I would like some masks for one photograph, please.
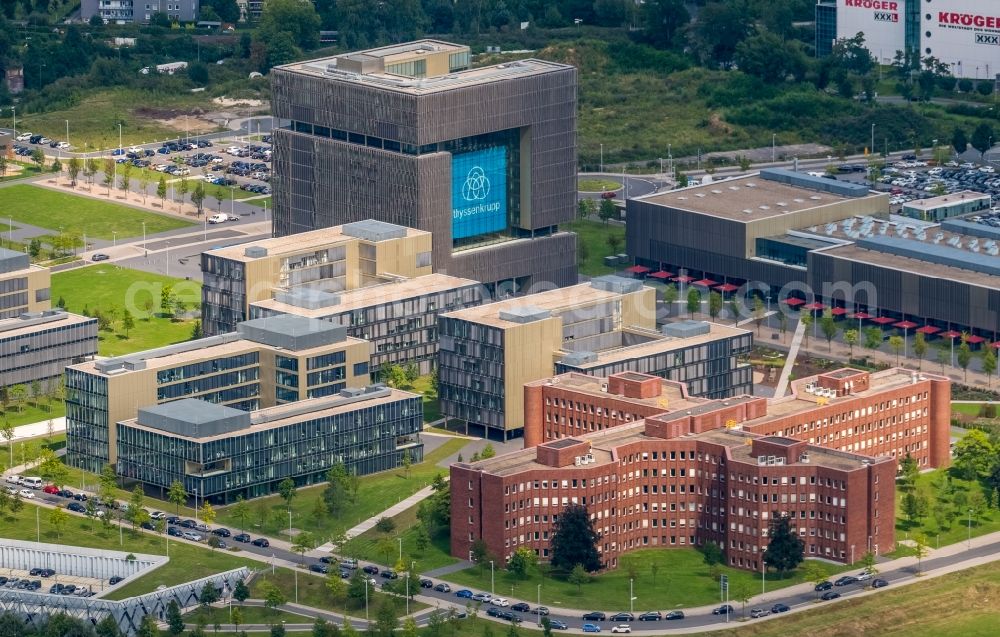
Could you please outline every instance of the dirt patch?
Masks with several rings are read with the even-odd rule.
[[[185,132],[197,134],[216,131],[219,124],[205,117],[205,113],[199,108],[194,108],[187,112],[179,109],[169,109],[149,107],[142,107],[135,109],[134,114],[139,117],[152,120],[162,126],[174,129],[179,132]]]
[[[228,98],[223,96],[212,99],[213,103],[226,108],[235,107],[243,107],[260,108],[266,105],[264,100],[243,98]]]

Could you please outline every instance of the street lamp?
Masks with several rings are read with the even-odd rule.
[[[603,173],[603,143],[601,143],[600,146],[600,172]]]
[[[855,546],[853,543],[851,546],[851,564],[853,565],[855,562],[854,556],[855,554]]]
[[[148,256],[148,253],[146,247],[146,222],[144,221],[142,222],[143,236],[143,247],[144,255]]]
[[[871,128],[871,145],[869,150],[871,154],[874,154],[874,137],[875,123],[872,123]]]
[[[11,106],[12,109],[13,123],[12,125],[13,135],[17,136],[16,129],[16,107]]]
[[[540,594],[541,584],[537,584],[537,606],[539,607],[541,606],[540,599]],[[541,618],[541,614],[539,611],[539,619]]]
[[[369,612],[368,593],[368,589],[369,581],[367,577],[364,579],[365,585],[365,611],[366,621],[370,620],[369,619]]]
[[[491,595],[495,594],[494,581],[494,561],[490,560],[491,572]]]
[[[968,532],[967,549],[971,549],[971,529],[972,515],[973,509],[969,507],[968,512]]]
[[[289,537],[292,538],[292,514],[291,510],[288,511],[289,521]]]
[[[398,537],[397,539],[399,544],[399,561],[402,562],[402,537]]]
[[[766,591],[765,586],[766,567],[766,563],[764,559],[764,553],[766,553],[767,547],[763,547],[761,554],[762,574],[762,597],[764,596]]]
[[[406,614],[409,615],[409,610],[410,588],[410,573],[406,571],[405,575],[406,581],[406,593],[405,597],[406,603]]]
[[[776,160],[776,134],[772,133],[772,162],[773,164]]]
[[[630,613],[634,612],[634,601],[636,598],[633,592],[633,587],[634,581],[631,577],[629,581],[629,586],[630,590],[629,597],[630,597],[629,602]]]

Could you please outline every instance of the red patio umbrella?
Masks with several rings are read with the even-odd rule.
[[[805,301],[799,298],[793,297],[787,297],[783,302],[792,307],[796,307],[802,305],[806,303]]]
[[[907,330],[912,329],[919,326],[918,324],[911,321],[904,320],[894,324],[893,326],[900,329]]]
[[[725,283],[715,287],[716,290],[725,293],[729,293],[735,291],[739,289],[739,287],[733,284],[729,283]]]
[[[803,306],[803,309],[812,310],[822,310],[826,308],[822,303],[818,302],[813,302]]]
[[[948,330],[950,331],[943,332],[939,334],[940,337],[953,339],[961,337],[963,333],[952,330]]]
[[[648,275],[650,279],[651,278],[666,280],[673,276],[673,273],[666,271],[658,271],[652,273]]]
[[[699,280],[693,282],[692,285],[709,288],[717,284],[717,282],[706,278]]]
[[[875,318],[871,318],[871,321],[882,326],[884,326],[895,322],[895,319],[888,317],[877,317]]]
[[[1000,341],[993,342],[991,346],[996,349],[1000,349]]]
[[[637,274],[644,274],[650,272],[651,269],[647,267],[639,265],[635,265],[625,269],[626,272]]]
[[[840,307],[835,307],[831,309],[831,314],[834,316],[841,316],[847,314],[848,310],[844,308]]]
[[[970,344],[978,344],[987,340],[981,336],[975,335],[971,335],[967,337],[966,342]]]
[[[670,279],[680,283],[688,283],[694,280],[693,277],[688,276],[684,275],[679,275]]]
[[[927,335],[932,335],[938,333],[942,329],[935,326],[930,325],[926,325],[921,327],[916,330],[917,333],[921,333]]]
[[[851,318],[860,320],[864,319],[868,319],[873,318],[868,314],[864,312],[856,312]]]

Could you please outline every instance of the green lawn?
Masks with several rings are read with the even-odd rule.
[[[246,204],[264,208],[266,202],[266,208],[269,210],[273,209],[272,197],[269,195],[256,199],[252,199],[245,202]]]
[[[144,221],[147,235],[192,225],[186,221],[88,197],[83,197],[29,185],[16,185],[3,189],[4,215],[22,223],[37,225],[57,232],[60,228],[67,230],[76,230],[90,238],[99,238],[111,240],[115,231],[119,239],[142,236]]]
[[[991,637],[997,634],[997,599],[1000,594],[1000,561],[910,585],[896,590],[886,590],[868,597],[818,604],[816,610],[788,615],[779,620],[758,622],[734,630],[702,633],[705,637],[787,637],[793,635],[807,635],[811,637],[841,637],[869,635],[908,637]]]
[[[2,412],[2,419],[15,427],[26,424],[45,421],[49,419],[65,416],[65,406],[61,401],[52,400],[50,405],[46,405],[44,398],[36,404],[30,401],[16,408],[12,405]]]
[[[97,309],[106,312],[114,309],[117,317],[111,332],[103,331],[99,334],[99,354],[103,356],[115,356],[190,340],[193,320],[174,321],[159,314],[160,293],[164,286],[171,285],[174,293],[189,308],[200,306],[200,283],[130,269],[109,264],[84,267],[52,274],[52,300],[64,299],[67,310],[81,314],[86,309],[91,313]],[[134,326],[126,338],[121,322],[122,312],[126,306],[134,317]],[[156,310],[156,314],[148,318],[148,306]]]
[[[423,572],[458,562],[458,560],[450,555],[450,544],[449,529],[443,529],[433,537],[430,545],[422,551],[417,548],[415,540],[417,527],[421,524],[417,517],[417,507],[413,507],[392,518],[398,531],[390,535],[395,547],[398,536],[403,539],[402,550],[405,562],[416,561],[416,571]],[[351,540],[345,548],[344,552],[359,559],[381,563],[393,563],[399,558],[395,550],[388,560],[386,554],[379,551],[377,542],[385,536],[374,528]]]
[[[623,252],[625,245],[625,231],[624,226],[587,220],[578,220],[565,225],[565,229],[577,233],[579,243],[585,246],[586,258],[579,260],[579,272],[584,275],[597,276],[615,272],[615,268],[606,267],[603,263],[603,257]],[[617,249],[613,250],[608,243],[608,236],[615,236],[619,238]]]
[[[951,411],[954,413],[959,413],[976,417],[979,417],[982,404],[980,403],[957,403],[953,402],[951,405]],[[998,407],[998,412],[1000,412],[1000,407]]]
[[[59,449],[65,446],[66,433],[57,433],[52,436],[51,441],[47,441],[45,436],[21,441],[14,441],[12,445],[0,444],[0,467],[5,469],[9,466],[15,466],[36,460],[44,448]],[[11,445],[14,449],[11,455]]]
[[[433,422],[441,418],[439,401],[436,395],[432,393],[428,395],[431,390],[431,375],[425,375],[418,378],[411,387],[405,389],[423,396],[423,418],[424,422]]]
[[[66,135],[66,120],[69,120],[69,138],[74,150],[86,150],[116,148],[119,143],[119,122],[124,123],[121,129],[121,144],[127,145],[174,139],[184,134],[184,127],[173,128],[137,112],[138,108],[148,105],[161,109],[193,107],[211,108],[208,94],[192,94],[185,91],[160,91],[153,95],[145,91],[133,89],[120,88],[92,92],[69,108],[39,113],[18,114],[18,129],[62,140]]]
[[[949,476],[947,470],[935,470],[918,475],[916,490],[926,496],[928,503],[928,510],[926,515],[913,522],[908,521],[902,504],[904,489],[896,489],[896,536],[897,542],[913,537],[916,533],[923,533],[932,548],[964,541],[971,535],[977,536],[1000,531],[1000,510],[983,505],[972,516],[970,528],[968,510],[975,505],[976,492],[982,496],[985,503],[987,493],[983,485]],[[899,554],[906,554],[905,546]]]
[[[613,180],[598,178],[587,178],[578,180],[578,191],[583,192],[601,192],[611,190],[617,190],[622,188],[622,183]]]
[[[326,485],[322,484],[307,488],[299,489],[292,504],[293,527],[313,532],[324,539],[343,532],[364,520],[399,502],[429,484],[438,473],[446,475],[448,470],[436,466],[437,462],[454,453],[469,441],[457,438],[447,442],[428,455],[424,462],[412,466],[409,477],[405,476],[402,468],[362,477],[361,476],[356,501],[346,504],[337,516],[324,515],[318,518],[313,514],[316,501],[321,498]],[[252,532],[279,537],[287,537],[288,517],[283,501],[276,495],[253,500],[250,504],[251,514],[248,524]],[[241,528],[241,522],[233,516],[231,506],[220,508],[217,523],[235,529]]]
[[[315,619],[281,610],[274,610],[258,606],[240,606],[234,602],[232,609],[240,608],[242,616],[241,624],[278,624],[283,621],[290,624],[297,623],[311,623]],[[216,623],[223,624],[230,624],[230,607],[201,607],[184,615],[184,622],[190,624],[197,624],[202,620],[209,630]]]
[[[534,601],[537,595],[537,586],[541,584],[541,603],[550,607],[587,608],[610,610],[629,610],[629,580],[634,579],[635,611],[680,608],[710,604],[719,600],[719,584],[703,561],[701,553],[693,549],[644,549],[628,554],[617,569],[594,576],[590,582],[579,587],[568,583],[564,577],[553,578],[544,564],[527,579],[518,580],[499,568],[494,574],[496,594]],[[483,569],[477,566],[448,575],[449,581],[477,590],[490,592],[491,572],[487,563]],[[728,575],[732,592],[745,585],[759,595],[761,586],[761,574],[720,566],[720,572]],[[767,574],[767,591],[804,581],[799,570],[781,580],[775,572]],[[825,564],[830,574],[851,567]]]
[[[110,599],[120,599],[151,591],[161,584],[169,586],[243,566],[260,567],[258,563],[224,551],[213,551],[171,541],[167,554],[164,539],[150,534],[133,534],[127,530],[123,534],[124,544],[119,544],[119,533],[117,527],[106,531],[101,524],[73,515],[59,537],[49,523],[49,510],[42,508],[39,517],[42,541],[61,545],[66,544],[78,546],[158,555],[169,554],[170,559],[165,565],[110,593],[106,597]],[[35,506],[27,501],[23,509],[15,519],[8,511],[0,517],[0,537],[34,541],[36,537],[35,520]]]

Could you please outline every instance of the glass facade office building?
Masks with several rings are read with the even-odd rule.
[[[121,476],[141,482],[152,492],[165,492],[175,480],[182,482],[187,492],[196,493],[213,503],[224,504],[241,495],[248,498],[272,494],[283,479],[292,478],[298,487],[324,482],[328,471],[335,463],[343,463],[350,474],[363,475],[400,467],[406,453],[413,463],[423,460],[423,447],[418,434],[422,427],[422,400],[419,396],[373,385],[364,389],[347,390],[341,395],[263,410],[252,414],[189,399],[141,410],[137,419],[117,423],[118,471]]]

